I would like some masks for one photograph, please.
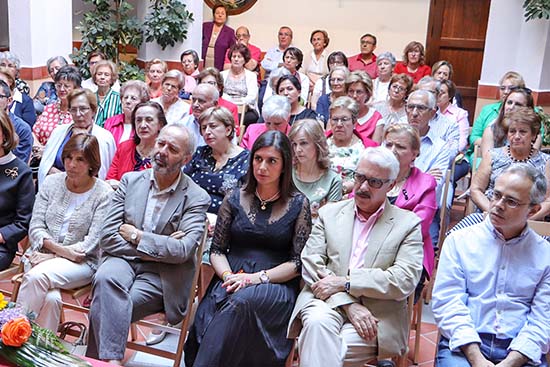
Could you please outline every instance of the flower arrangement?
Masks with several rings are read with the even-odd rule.
[[[0,291],[0,358],[15,365],[25,367],[49,367],[62,366],[91,367],[91,364],[75,356],[69,354],[59,339],[52,331],[42,328],[32,321],[35,319],[34,314],[26,314],[21,306],[15,303],[6,301],[4,296]]]

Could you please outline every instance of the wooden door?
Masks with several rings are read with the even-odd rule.
[[[490,4],[491,0],[431,0],[428,28],[426,61],[430,66],[439,60],[448,60],[453,66],[454,72],[453,79],[465,102],[463,107],[469,111],[470,124],[473,124],[476,103],[478,82],[480,78],[481,72]]]

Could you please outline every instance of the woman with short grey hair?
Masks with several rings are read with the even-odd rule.
[[[20,59],[14,54],[8,51],[0,52],[0,66],[5,67],[9,69],[16,82],[16,88],[23,94],[30,94],[30,88],[27,82],[19,78],[20,63]]]
[[[64,57],[60,56],[55,56],[47,59],[46,65],[47,69],[52,81],[46,81],[41,84],[35,95],[33,100],[35,109],[37,114],[41,114],[44,110],[44,107],[49,104],[56,102],[58,98],[55,87],[55,83],[53,81],[59,69],[64,66],[68,65],[68,63]]]
[[[378,102],[384,102],[387,100],[389,91],[390,81],[393,74],[393,70],[396,64],[396,59],[394,55],[390,52],[384,52],[378,56],[376,61],[378,74],[378,78],[373,80],[373,94],[370,101],[370,104],[373,105]]]
[[[258,123],[249,125],[241,141],[241,145],[242,147],[250,150],[258,137],[266,131],[271,130],[276,130],[280,131],[286,135],[290,132],[290,127],[289,123],[291,114],[291,105],[287,97],[276,95],[272,95],[265,103],[262,111],[263,123]]]
[[[179,98],[179,91],[185,87],[185,80],[183,74],[178,70],[172,69],[165,73],[161,84],[162,92],[161,96],[153,99],[153,101],[157,102],[163,107],[166,118],[169,124],[181,122],[185,117],[189,115],[190,108],[190,104]]]

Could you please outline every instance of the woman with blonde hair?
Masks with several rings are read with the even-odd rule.
[[[106,60],[102,60],[97,62],[92,69],[92,79],[98,88],[96,93],[97,103],[97,109],[94,121],[96,125],[103,127],[105,121],[109,118],[118,114],[122,113],[122,106],[119,92],[115,91],[113,88],[114,83],[118,80],[118,73],[116,65],[112,61]]]
[[[149,88],[150,98],[159,98],[162,94],[162,82],[165,74],[168,70],[167,63],[160,59],[156,58],[147,63],[146,68],[146,82]]]
[[[432,70],[430,66],[425,64],[425,49],[421,42],[411,41],[405,48],[403,54],[403,61],[396,64],[394,71],[395,74],[405,73],[413,78],[414,83],[417,83],[422,77],[431,75]]]
[[[316,120],[310,119],[305,119],[297,122],[293,125],[289,135],[292,147],[293,155],[293,181],[298,190],[305,194],[310,202],[312,215],[316,217],[319,208],[328,202],[340,201],[342,197],[342,179],[338,174],[330,169],[330,165],[329,150],[326,137],[322,128]]]

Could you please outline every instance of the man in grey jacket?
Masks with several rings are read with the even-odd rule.
[[[117,364],[123,359],[130,323],[157,312],[164,312],[169,323],[176,324],[181,321],[187,312],[188,294],[195,269],[194,254],[205,229],[206,211],[210,202],[209,195],[181,172],[181,167],[189,162],[194,151],[194,139],[184,126],[170,125],[162,129],[157,139],[153,153],[153,169],[129,173],[123,176],[102,230],[100,244],[103,252],[101,262],[93,281],[93,297],[90,312],[90,337],[87,355]]]

